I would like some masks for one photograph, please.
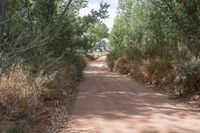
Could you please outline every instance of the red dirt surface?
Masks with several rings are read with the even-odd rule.
[[[200,112],[195,112],[185,107],[186,106],[175,101],[168,99],[166,96],[154,91],[152,88],[144,85],[141,85],[136,82],[116,73],[108,72],[105,63],[106,57],[103,56],[94,62],[90,62],[88,66],[84,72],[85,78],[79,87],[79,93],[77,99],[75,103],[74,110],[69,123],[66,128],[59,132],[62,133],[200,133]]]

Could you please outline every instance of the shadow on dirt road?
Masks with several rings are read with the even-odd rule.
[[[150,87],[141,85],[136,82],[116,73],[112,73],[107,71],[105,63],[105,57],[103,56],[96,61],[90,63],[84,72],[85,76],[84,80],[79,87],[80,92],[77,98],[71,120],[66,128],[61,131],[63,133],[131,133],[200,133],[200,114],[197,112],[193,112],[185,109],[184,105],[179,104],[174,101],[170,100],[165,96],[156,92],[152,89]]]

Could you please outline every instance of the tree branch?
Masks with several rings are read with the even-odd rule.
[[[64,10],[61,14],[60,16],[60,20],[61,20],[65,17],[64,16],[68,10],[70,5],[71,5],[71,4],[73,0],[68,0],[67,3],[67,4]]]

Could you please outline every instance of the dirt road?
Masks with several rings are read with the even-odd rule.
[[[156,92],[148,86],[141,85],[136,82],[118,74],[108,72],[105,66],[105,57],[101,57],[96,61],[89,64],[84,73],[85,75],[85,79],[79,87],[80,91],[76,101],[73,114],[67,128],[60,132],[65,133],[200,133],[200,115],[198,112],[194,112],[186,110],[184,106],[179,104],[174,101],[170,100],[165,96]]]

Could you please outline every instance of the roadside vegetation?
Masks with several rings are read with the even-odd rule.
[[[200,17],[200,0],[167,0],[169,1],[161,0],[121,0],[119,3],[118,15],[115,21],[110,37],[110,42],[112,49],[107,58],[107,63],[111,71],[115,69],[123,74],[127,74],[132,77],[143,81],[147,83],[156,85],[163,90],[176,98],[190,94],[200,90]]]
[[[88,50],[93,48],[93,44],[104,37],[101,32],[106,33],[108,28],[103,23],[101,20],[108,18],[108,4],[101,2],[99,10],[92,10],[90,14],[86,16],[80,17],[79,14],[80,9],[86,7],[88,3],[87,0],[70,0],[66,1],[60,0],[1,0],[0,3],[0,132],[16,133],[33,132],[37,133],[54,132],[61,127],[68,117],[76,92],[75,86],[82,76],[82,71],[85,65],[85,54]],[[103,28],[98,28],[103,26]]]

